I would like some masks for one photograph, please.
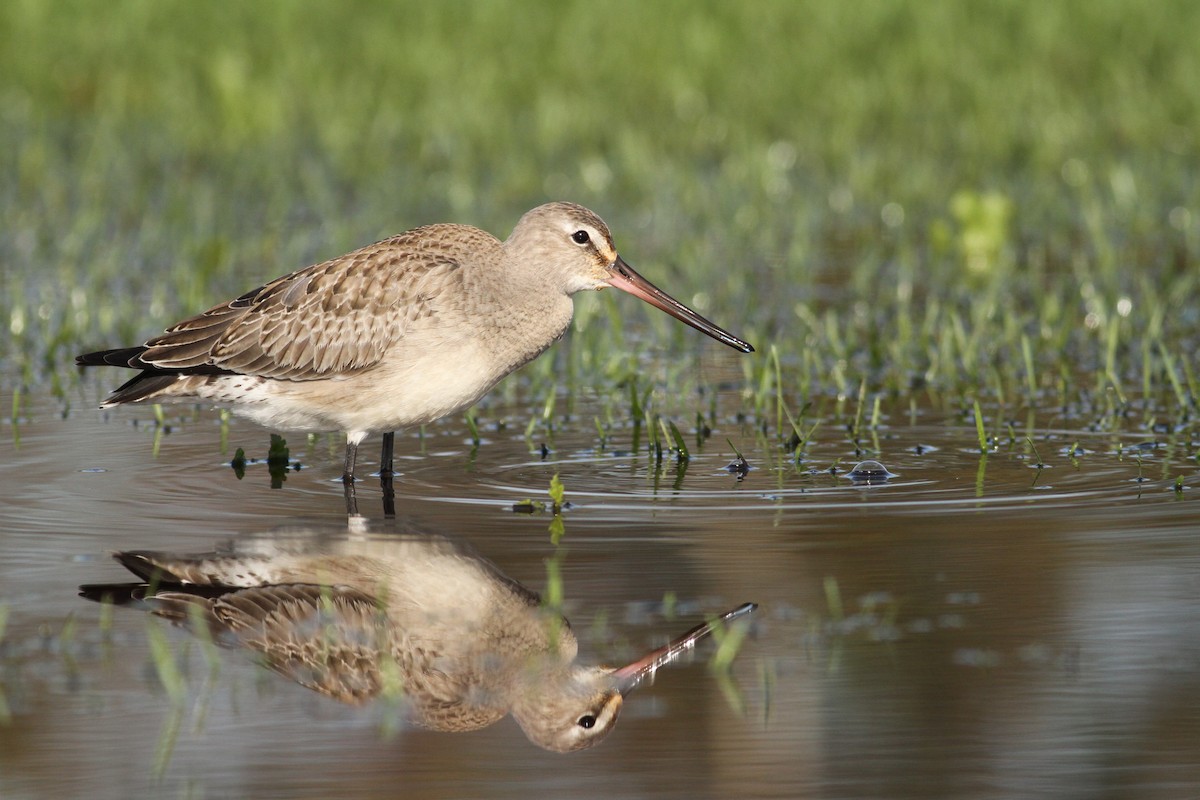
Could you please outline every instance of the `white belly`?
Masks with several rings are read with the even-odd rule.
[[[239,376],[216,376],[192,380],[191,396],[230,408],[235,413],[273,429],[313,432],[340,430],[358,434],[381,433],[429,423],[472,406],[507,373],[472,340],[451,348],[444,347],[422,353],[398,353],[371,370],[321,380],[291,381]]]

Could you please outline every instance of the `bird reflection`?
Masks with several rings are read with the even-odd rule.
[[[412,722],[439,731],[469,731],[492,725],[510,712],[532,743],[562,753],[589,747],[604,739],[615,725],[625,694],[720,625],[755,609],[745,603],[620,669],[575,664],[578,645],[566,619],[544,608],[539,596],[458,541],[409,531],[381,536],[304,529],[243,538],[215,552],[187,555],[147,551],[116,552],[115,558],[145,582],[82,586],[81,594],[90,599],[138,605],[179,625],[203,625],[218,644],[252,650],[275,672],[344,703],[363,704],[395,685],[402,689]]]

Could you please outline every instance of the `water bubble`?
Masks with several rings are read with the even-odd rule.
[[[845,477],[857,484],[872,484],[883,483],[897,475],[889,471],[882,463],[872,460],[865,460],[856,465],[853,469],[846,473]]]

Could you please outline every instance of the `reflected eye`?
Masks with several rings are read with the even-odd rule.
[[[590,240],[590,236],[586,230],[577,230],[571,237],[575,243],[582,245],[587,244]],[[591,727],[590,725],[585,727]]]
[[[588,714],[581,717],[577,722],[579,726],[585,729],[591,729],[596,723],[596,716]],[[586,238],[586,233],[583,234]]]

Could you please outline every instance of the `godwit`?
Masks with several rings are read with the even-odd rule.
[[[468,549],[442,537],[408,535],[388,538],[298,538],[295,531],[277,540],[259,540],[245,548],[195,555],[142,552],[119,553],[114,557],[147,583],[81,586],[82,595],[95,600],[144,601],[148,609],[181,625],[203,620],[211,637],[221,644],[253,650],[276,673],[345,703],[362,704],[382,693],[387,676],[399,677],[410,720],[425,727],[452,732],[475,730],[495,723],[510,712],[532,743],[561,753],[591,746],[605,738],[615,724],[626,693],[712,631],[715,626],[754,611],[754,603],[741,605],[620,669],[575,664],[578,646],[566,620],[542,607],[538,596]]]
[[[111,365],[142,370],[108,397],[101,408],[136,402],[211,401],[270,428],[311,432],[342,430],[347,436],[343,481],[352,484],[359,442],[371,433],[384,433],[380,474],[392,475],[393,431],[435,420],[473,405],[503,377],[536,357],[565,333],[573,314],[572,294],[612,286],[633,294],[737,350],[752,353],[753,347],[681,304],[634,271],[618,254],[607,226],[594,212],[573,203],[553,202],[526,212],[504,243],[478,228],[459,224],[438,224],[417,228],[328,261],[301,269],[174,325],[142,345],[78,355],[80,366]]]

